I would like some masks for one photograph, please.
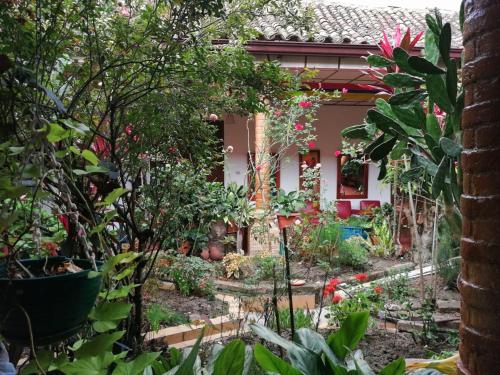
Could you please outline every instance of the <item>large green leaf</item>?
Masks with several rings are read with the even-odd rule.
[[[437,119],[435,115],[433,114],[428,114],[426,118],[426,129],[428,134],[430,135],[434,138],[436,142],[440,139],[441,135],[442,132]]]
[[[101,334],[94,337],[82,344],[79,349],[75,351],[75,357],[79,359],[81,358],[94,357],[99,355],[109,350],[115,342],[119,340],[124,335],[125,331],[119,331],[106,334]]]
[[[462,146],[458,144],[452,140],[448,138],[442,137],[439,142],[441,149],[449,156],[453,158],[455,158],[459,156],[462,150]]]
[[[107,321],[114,320],[120,320],[125,318],[129,315],[132,305],[132,304],[125,302],[120,301],[118,302],[107,302],[101,303],[94,307],[89,315],[89,319]]]
[[[441,109],[448,113],[452,113],[454,110],[454,104],[450,101],[444,78],[440,75],[427,75],[426,78],[427,89],[430,97],[432,101],[436,103]]]
[[[174,373],[176,375],[194,375],[194,368],[197,358],[200,347],[201,341],[204,334],[204,330],[203,329],[200,335],[195,343],[191,349],[185,360],[181,363]]]
[[[441,161],[432,182],[432,194],[434,198],[437,198],[440,194],[445,188],[445,182],[446,176],[449,170],[449,162],[450,162],[449,158],[445,156]]]
[[[409,87],[413,87],[422,85],[425,81],[421,78],[405,73],[389,73],[384,76],[383,80],[387,85],[398,88]]]
[[[399,358],[386,366],[380,371],[379,375],[404,375],[405,373],[406,364],[404,358]]]
[[[276,373],[282,375],[301,375],[300,371],[292,367],[291,365],[275,355],[262,345],[260,343],[256,343],[254,349],[254,356],[256,361],[263,370],[270,373]]]
[[[112,373],[112,375],[139,375],[143,373],[145,369],[151,365],[161,353],[152,353],[146,352],[148,353],[143,353],[134,359],[130,361],[126,362],[120,362],[117,366]]]
[[[370,153],[370,157],[373,161],[377,161],[381,160],[387,156],[392,150],[397,141],[397,137],[391,137],[373,149],[374,150]]]
[[[98,165],[99,162],[99,158],[90,150],[84,150],[81,152],[81,156],[95,166]]]
[[[245,358],[245,344],[240,340],[238,339],[231,342],[227,345],[224,348],[220,353],[215,361],[214,366],[214,370],[213,375],[242,375],[243,373]]]
[[[365,311],[360,312],[355,312],[350,314],[343,323],[340,329],[336,332],[330,335],[327,340],[328,344],[337,357],[342,360],[346,357],[350,350],[353,350],[364,335],[368,325],[369,317],[369,312]]]
[[[450,58],[451,35],[451,28],[450,23],[446,23],[441,30],[439,41],[439,48],[440,54],[445,64],[448,66],[448,65]]]
[[[406,134],[399,124],[397,124],[394,120],[387,116],[379,112],[378,110],[370,109],[367,114],[368,120],[373,123],[381,130],[386,133],[396,136],[400,135],[403,136]]]
[[[425,17],[425,18],[427,25],[432,32],[436,35],[439,36],[440,32],[440,27],[432,15],[428,14]]]
[[[401,71],[414,75],[421,76],[423,76],[423,73],[419,72],[412,68],[410,66],[408,62],[409,56],[408,52],[403,49],[399,47],[398,47],[393,50],[393,56],[396,63],[401,69]]]
[[[363,125],[354,125],[342,130],[341,135],[346,138],[355,139],[365,139],[369,138],[368,132],[367,132],[366,128],[366,124],[361,124]]]
[[[392,111],[400,121],[409,126],[417,129],[421,129],[423,124],[420,123],[421,119],[415,112],[412,107],[407,107],[392,105],[391,107]]]
[[[457,100],[457,79],[458,75],[457,70],[457,62],[455,59],[451,59],[448,64],[448,67],[446,75],[446,86],[449,99],[452,104],[455,104]]]
[[[417,56],[411,56],[408,61],[410,66],[411,67],[416,70],[422,73],[425,73],[431,75],[438,75],[443,74],[446,72],[445,71],[428,60],[424,58]]]
[[[439,145],[437,141],[430,135],[428,134],[424,134],[424,139],[428,148],[435,160],[441,160],[444,155],[444,154]]]
[[[296,333],[295,341],[302,345],[304,347],[310,350],[319,355],[324,354],[331,364],[336,365],[340,365],[339,361],[328,345],[322,335],[310,329],[304,328],[300,328]]]
[[[390,158],[393,160],[396,160],[401,159],[401,158],[406,150],[407,148],[407,141],[403,140],[400,140],[393,149],[390,154]]]
[[[393,95],[389,98],[388,103],[392,105],[406,105],[408,106],[414,103],[418,103],[422,100],[427,96],[427,92],[423,90],[419,89],[417,90],[413,90],[400,93]]]
[[[371,66],[376,67],[385,68],[383,67],[388,67],[394,64],[394,62],[382,56],[373,54],[367,57],[367,61]]]
[[[50,123],[48,126],[47,140],[50,142],[58,142],[69,137],[71,133],[71,131],[63,128],[59,124],[55,123]]]
[[[120,187],[115,189],[108,194],[103,201],[96,204],[97,207],[97,205],[104,206],[108,206],[114,204],[117,199],[128,191],[127,189],[123,188]]]
[[[364,153],[367,155],[369,155],[373,150],[375,148],[382,143],[383,143],[385,138],[386,138],[385,134],[382,134],[378,137],[371,143],[365,148]]]
[[[434,64],[437,64],[439,60],[439,51],[437,43],[435,34],[432,31],[428,30],[425,34],[424,40],[425,44],[425,48],[424,53],[425,58]]]

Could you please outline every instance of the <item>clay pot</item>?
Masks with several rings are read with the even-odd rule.
[[[224,255],[224,248],[222,244],[215,242],[209,242],[208,246],[209,254],[210,259],[217,261],[219,261],[223,259]]]
[[[282,229],[287,228],[293,225],[294,225],[295,220],[299,217],[300,217],[300,214],[296,213],[293,213],[288,216],[278,214],[278,220],[279,228]]]
[[[181,245],[177,250],[178,253],[182,254],[187,255],[190,250],[191,246],[191,245],[190,241],[186,240],[184,240],[181,244]]]
[[[201,251],[200,256],[202,259],[207,260],[210,258],[210,253],[208,248],[209,247],[205,248]]]

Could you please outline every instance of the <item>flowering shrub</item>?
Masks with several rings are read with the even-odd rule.
[[[238,253],[229,253],[224,256],[222,262],[227,279],[233,277],[238,280],[243,274],[243,267],[250,264],[250,259],[242,254]]]

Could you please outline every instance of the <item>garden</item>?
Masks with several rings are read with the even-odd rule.
[[[340,98],[345,93],[303,87],[316,72],[293,73],[273,61],[256,62],[244,44],[257,36],[251,21],[267,15],[309,33],[312,29],[310,10],[298,0],[178,1],[38,1],[5,1],[0,4],[0,119],[0,346],[5,374],[111,374],[115,375],[212,374],[456,374],[460,296],[457,290],[461,225],[459,198],[461,194],[460,127],[464,96],[459,77],[460,59],[450,57],[451,24],[443,22],[438,11],[427,16],[426,34],[385,36],[378,53],[366,57],[384,95],[368,110],[364,123],[343,130],[342,150],[334,150],[350,188],[360,190],[359,166],[376,162],[380,167],[379,179],[391,184],[392,203],[369,202],[358,211],[347,214],[341,203],[322,201],[321,163],[300,165],[301,191],[284,191],[273,178],[291,147],[305,153],[316,145],[315,117],[322,103]],[[213,176],[233,150],[223,146],[217,134],[219,121],[229,112],[255,119],[258,114],[266,114],[265,149],[250,156],[245,185],[219,183]],[[266,249],[250,254],[243,244],[251,240]],[[420,38],[426,42],[421,56],[409,53]],[[212,43],[225,38],[235,42],[224,44]]]

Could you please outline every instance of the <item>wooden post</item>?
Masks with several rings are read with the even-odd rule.
[[[269,206],[270,190],[270,144],[266,134],[266,117],[264,113],[257,113],[255,116],[255,158],[256,176],[255,180],[256,198],[256,209],[266,210]]]
[[[500,369],[500,196],[500,51],[498,47],[500,38],[500,2],[496,0],[467,0],[465,4],[464,43],[464,65],[462,71],[463,84],[465,89],[465,106],[462,119],[463,139],[464,148],[461,158],[464,190],[461,199],[461,209],[463,217],[461,245],[461,275],[459,279],[459,287],[461,295],[460,358],[458,365],[460,374],[482,375],[499,373]]]

